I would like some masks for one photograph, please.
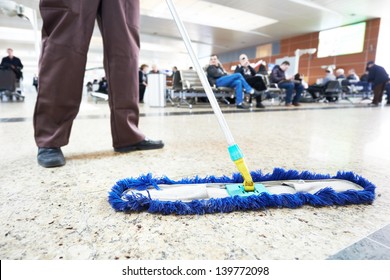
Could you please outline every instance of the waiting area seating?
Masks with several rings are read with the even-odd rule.
[[[207,95],[199,77],[196,71],[192,70],[180,70],[175,73],[175,77],[173,79],[173,83],[172,87],[170,91],[170,97],[173,99],[179,99],[177,106],[179,107],[184,104],[191,108],[192,108],[192,104],[189,102],[191,98],[192,103],[196,103],[199,98],[203,98],[207,97]],[[225,87],[218,87],[212,86],[212,89],[216,98],[227,104],[231,104],[230,103],[227,98],[234,97],[234,89]]]
[[[270,100],[272,104],[275,100],[279,100],[279,105],[283,103],[285,100],[285,90],[279,87],[277,83],[271,83],[268,75],[259,74],[255,74],[261,76],[265,84],[266,88],[266,90],[264,92],[265,95],[263,99],[266,100]]]

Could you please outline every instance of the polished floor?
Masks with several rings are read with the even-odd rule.
[[[25,102],[1,102],[0,108],[0,259],[200,259],[256,259],[279,260],[368,259],[390,259],[390,148],[390,106],[370,107],[358,100],[352,104],[343,101],[337,104],[305,104],[298,108],[287,109],[282,106],[266,103],[267,109],[244,112],[224,105],[223,110],[236,141],[243,150],[249,169],[270,172],[275,167],[334,174],[339,170],[353,171],[367,178],[377,186],[376,199],[372,205],[318,208],[307,206],[297,209],[271,209],[264,211],[196,216],[166,216],[143,213],[124,214],[113,211],[107,201],[107,195],[112,185],[119,179],[152,172],[154,176],[166,175],[174,179],[196,176],[233,174],[236,170],[228,155],[224,137],[209,106],[150,108],[142,103],[140,126],[149,138],[165,140],[165,149],[121,154],[114,153],[111,146],[108,106],[106,102],[95,103],[90,97],[84,96],[79,115],[74,123],[69,145],[63,148],[67,161],[66,167],[45,170],[36,163],[36,148],[33,137],[32,116],[36,94],[29,89]]]

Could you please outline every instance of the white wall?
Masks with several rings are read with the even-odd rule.
[[[378,40],[376,56],[375,63],[385,68],[388,73],[390,73],[390,53],[389,49],[390,43],[390,18],[382,18],[381,20],[379,33]]]

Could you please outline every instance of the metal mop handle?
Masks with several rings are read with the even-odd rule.
[[[231,158],[235,163],[244,178],[244,186],[246,191],[254,191],[254,186],[253,181],[246,165],[243,159],[243,155],[239,147],[235,142],[230,130],[223,115],[221,110],[215,97],[213,91],[194,51],[188,34],[185,28],[183,23],[178,15],[172,0],[166,0],[169,9],[174,19],[185,44],[187,50],[193,63],[213,110],[221,128],[224,133],[229,146],[228,150]]]
[[[178,15],[173,3],[172,0],[166,0],[167,4],[181,34],[186,47],[189,54],[199,77],[204,88],[208,98],[213,110],[224,133],[227,141],[229,145],[234,145],[235,143],[234,139],[223,115],[218,104],[212,89],[211,88],[205,73],[198,60],[193,49],[189,36],[181,20]]]

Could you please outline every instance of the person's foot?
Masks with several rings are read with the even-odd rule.
[[[294,102],[293,105],[296,106],[301,106],[301,104],[297,102]]]
[[[378,103],[371,102],[373,103],[369,103],[369,106],[377,107],[378,105]]]
[[[261,103],[257,103],[256,106],[256,108],[261,108],[262,109],[266,107]]]
[[[65,165],[65,159],[63,153],[62,154],[61,148],[38,148],[38,153],[37,158],[39,165],[46,168],[57,167],[59,167]]]
[[[292,107],[293,106],[292,103],[286,103],[285,106],[288,107]]]
[[[249,105],[243,102],[236,105],[238,106],[235,106],[239,109],[248,109],[251,107]]]
[[[139,150],[146,150],[159,149],[164,147],[164,143],[160,140],[152,140],[145,138],[145,139],[135,144],[123,147],[118,148],[114,148],[114,151],[117,152],[124,153]]]

